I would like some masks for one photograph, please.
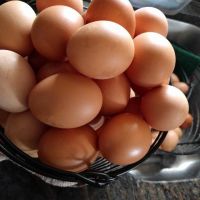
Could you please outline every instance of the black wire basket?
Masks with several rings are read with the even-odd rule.
[[[193,117],[193,122],[191,126],[183,130],[183,135],[179,143],[174,151],[170,153],[170,154],[179,155],[184,155],[199,154],[200,152],[200,57],[182,48],[178,47],[174,45],[177,57],[177,61],[175,71],[176,74],[180,77],[181,81],[186,82],[189,86],[190,90],[187,94],[187,98],[189,103],[189,112]],[[157,154],[163,154],[163,152],[159,151],[158,150]],[[164,154],[169,154],[169,153],[164,152],[166,153]]]
[[[37,174],[50,178],[62,181],[73,182],[81,182],[100,187],[108,184],[113,181],[119,176],[127,172],[140,164],[145,160],[151,156],[159,147],[163,141],[167,133],[168,132],[160,132],[160,133],[154,142],[151,146],[148,152],[142,159],[135,163],[125,166],[115,165],[103,158],[98,158],[94,164],[90,166],[88,170],[81,173],[76,173],[59,170],[41,163],[38,159],[34,159],[19,149],[6,137],[2,128],[0,130],[0,151],[17,164],[26,169]]]
[[[46,177],[61,181],[72,182],[80,182],[88,184],[99,187],[105,186],[113,181],[123,174],[134,168],[142,163],[152,155],[159,147],[161,145],[167,134],[167,132],[160,132],[158,136],[154,142],[151,146],[148,152],[142,159],[135,163],[125,166],[114,165],[107,160],[99,157],[94,164],[91,165],[89,169],[85,171],[80,173],[76,173],[60,170],[46,165],[42,163],[37,159],[31,157],[19,149],[5,136],[3,128],[0,128],[0,151],[4,154],[11,160],[20,166],[29,171]],[[189,78],[182,68],[180,72],[182,77],[184,77],[185,81],[189,83]],[[25,1],[35,9],[35,1],[33,0]],[[188,97],[190,97],[192,90],[189,91]],[[194,137],[191,131],[191,137]],[[198,136],[198,140],[200,140],[200,136]],[[180,144],[180,145],[184,146],[184,143]],[[188,137],[186,140],[188,141]]]

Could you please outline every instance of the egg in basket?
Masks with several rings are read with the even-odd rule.
[[[64,181],[80,181],[99,186],[104,185],[141,163],[157,150],[164,139],[168,131],[175,129],[184,123],[189,111],[189,107],[187,99],[184,93],[176,87],[169,85],[170,79],[175,68],[176,56],[172,45],[166,38],[168,30],[167,20],[162,12],[154,8],[142,8],[135,11],[128,0],[93,0],[88,7],[87,11],[83,12],[83,1],[48,1],[38,0],[36,3],[38,14],[27,4],[21,1],[12,1],[2,4],[0,8],[0,100],[2,131],[0,135],[1,142],[0,147],[1,151],[16,163],[29,170],[48,177]],[[159,132],[155,138],[152,130]]]

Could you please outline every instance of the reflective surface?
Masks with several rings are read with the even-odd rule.
[[[168,39],[187,49],[188,50],[189,50],[195,54],[200,55],[200,28],[199,28],[196,26],[183,22],[178,21],[176,20],[168,19],[169,25],[169,30]]]
[[[158,156],[154,156],[147,161],[136,169],[129,172],[129,173],[133,175],[135,179],[141,180],[156,181],[174,181],[198,178],[200,178],[200,155],[196,154],[197,155],[191,155],[187,156],[181,155],[177,156],[173,155]]]
[[[158,151],[150,158],[135,169],[129,172],[135,179],[142,180],[157,182],[162,181],[172,181],[185,180],[197,178],[200,178],[200,66],[196,68],[196,69],[192,75],[189,79],[190,87],[190,93],[188,98],[190,106],[190,113],[193,115],[194,119],[192,126],[184,131],[183,136],[180,142],[175,151],[171,153],[167,153]],[[170,27],[169,39],[179,45],[192,52],[200,55],[200,29],[192,25],[173,20],[169,20],[169,29]]]

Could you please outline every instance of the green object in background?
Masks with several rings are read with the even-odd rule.
[[[176,54],[176,65],[175,72],[178,74],[182,73],[180,71],[181,67],[184,70],[188,77],[190,77],[194,71],[197,67],[200,67],[200,56],[198,56],[189,51],[186,50],[177,45],[173,44],[174,49]]]

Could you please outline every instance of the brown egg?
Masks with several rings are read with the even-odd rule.
[[[81,15],[75,10],[69,7],[65,6],[52,6],[48,8],[39,13],[34,22],[33,25],[31,32],[31,36],[35,49],[43,56],[51,60],[64,60],[66,56],[66,48],[68,41],[73,34],[84,24],[84,21]]]
[[[35,86],[31,92],[29,99],[29,105],[31,110],[36,117],[43,122],[51,126],[59,128],[74,128],[79,127],[88,123],[95,118],[98,114],[101,108],[102,104],[102,95],[100,89],[94,81],[86,77],[73,73],[59,73],[61,74],[56,74],[49,77],[40,82]]]
[[[183,93],[178,89],[172,86],[167,85],[163,85],[163,86],[158,87],[151,90],[145,94],[142,98],[141,105],[141,109],[144,117],[148,124],[153,128],[162,131],[166,131],[174,129],[180,126],[184,121],[188,113],[189,109],[189,107],[187,99]]]
[[[39,159],[43,162],[53,167],[68,171],[77,172],[83,171],[87,169],[96,159],[98,155],[97,144],[97,137],[93,130],[87,126],[74,129],[52,129],[48,130],[42,137],[39,144]]]
[[[182,129],[178,127],[179,128],[174,129],[174,130],[178,136],[179,138],[180,140],[181,138],[183,134],[183,133]]]
[[[135,11],[136,25],[136,35],[138,35],[147,32],[155,32],[160,34],[166,37],[168,33],[168,23],[167,19],[163,13],[158,9],[153,7],[143,7],[145,8],[141,8]]]
[[[99,129],[95,131],[98,136],[99,136],[107,122],[111,119],[109,118],[105,118],[104,123]],[[101,152],[100,154],[102,154]],[[102,157],[103,157],[103,156],[102,155]]]
[[[126,112],[134,114],[141,116],[142,116],[142,114],[140,106],[141,102],[141,98],[139,97],[134,97],[130,98],[126,108],[125,108],[124,112]]]
[[[82,14],[83,20],[84,18],[84,23],[86,23],[86,15],[87,11],[84,11]]]
[[[48,7],[58,5],[64,5],[72,8],[76,10],[77,12],[82,13],[83,11],[83,0],[36,0],[36,5],[37,9],[39,12]]]
[[[172,84],[176,82],[180,82],[180,80],[178,76],[174,73],[172,73],[170,77]]]
[[[8,117],[9,115],[9,113],[1,109],[0,110],[0,126],[4,128]]]
[[[118,76],[110,79],[102,80],[98,80],[96,81],[101,90],[103,97],[103,103],[102,107],[101,112],[103,115],[109,115],[118,113],[124,110],[128,103],[130,96],[130,85],[128,80],[124,74],[122,74]]]
[[[100,115],[98,115],[95,119],[90,122],[89,125],[92,129],[96,131],[100,129],[104,124],[106,120],[104,116]]]
[[[45,58],[35,51],[33,51],[28,57],[28,61],[35,73],[36,72],[41,68],[41,67],[47,63],[47,59]]]
[[[37,74],[37,80],[40,81],[54,74],[64,72],[76,72],[74,68],[72,67],[70,63],[66,62],[51,62],[49,63],[48,63],[41,67]]]
[[[151,87],[145,87],[139,86],[135,84],[131,83],[131,87],[135,93],[137,97],[138,96],[142,96],[143,95],[147,92],[153,88]]]
[[[43,134],[47,127],[42,123],[35,118],[30,111],[14,114],[10,114],[7,120],[5,128],[5,133],[8,138],[19,148],[24,151],[29,151],[37,149],[38,147],[39,140],[42,134]]]
[[[150,147],[152,140],[151,132],[149,127],[143,119],[136,115],[128,113],[124,113],[114,117],[106,123],[99,135],[99,147],[100,151],[105,158],[111,162],[115,164],[122,165],[127,165],[136,162],[142,158],[148,151]]]
[[[27,110],[27,98],[29,94],[29,93],[35,84],[35,76],[33,71],[31,67],[28,63],[23,57],[16,53],[11,51],[5,50],[0,50],[0,96],[1,94],[0,103],[0,108],[8,112],[21,112]]]
[[[187,94],[189,90],[189,86],[184,82],[175,82],[171,84],[173,85],[173,86],[179,89],[185,94]]]
[[[176,147],[179,142],[179,138],[175,131],[174,130],[170,130],[167,134],[166,138],[165,139],[161,145],[161,147],[160,148],[165,151],[170,152],[174,151]]]
[[[73,35],[69,42],[67,50],[67,54],[70,62],[74,67],[78,71],[83,74],[89,77],[97,79],[107,79],[112,78],[121,74],[128,68],[132,61],[134,56],[134,45],[131,37],[129,33],[121,26],[113,22],[107,21],[96,21],[83,26]]]
[[[22,55],[22,56],[26,56],[30,54],[33,49],[33,45],[32,44],[30,35],[31,29],[33,22],[35,19],[36,15],[32,8],[27,4],[21,1],[10,1],[0,6],[0,49],[5,49],[14,51]]]
[[[144,33],[138,36],[134,39],[135,49],[135,56],[133,61],[127,71],[128,78],[135,84],[139,86],[146,87],[153,87],[161,85],[164,81],[169,79],[171,74],[174,70],[176,57],[175,58],[175,53],[173,48],[169,41],[164,37],[158,33],[148,32],[149,33]]]
[[[185,129],[191,127],[193,122],[193,118],[191,114],[188,113],[186,118],[182,125],[181,124],[180,128]]]
[[[119,24],[125,28],[130,34],[132,36],[134,36],[136,23],[135,20],[135,14],[133,8],[131,4],[128,0],[93,0],[90,4],[87,11],[86,18],[86,22],[89,23],[95,21],[103,20],[112,21]]]

